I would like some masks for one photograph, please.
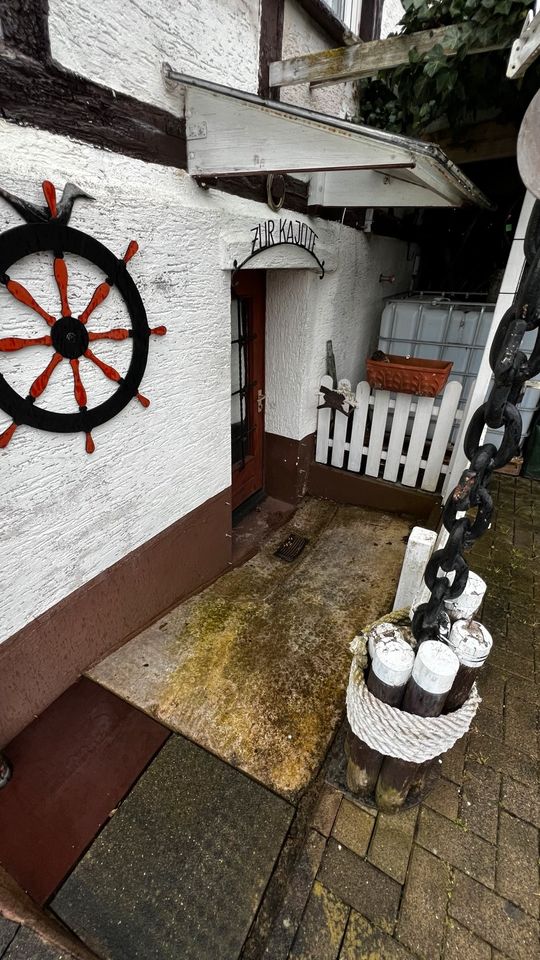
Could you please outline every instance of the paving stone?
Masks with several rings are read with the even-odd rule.
[[[459,785],[441,777],[424,801],[424,805],[427,806],[450,819],[455,820],[458,816],[461,794]]]
[[[316,881],[314,885],[292,949],[290,955],[291,960],[337,960],[349,916],[350,908],[340,900],[320,883]]]
[[[538,709],[534,704],[524,700],[516,700],[510,696],[506,705],[505,716],[505,742],[511,746],[519,749],[533,757],[538,757]]]
[[[467,751],[468,736],[465,736],[456,742],[454,746],[451,750],[444,754],[441,769],[442,775],[446,778],[458,784],[461,784],[466,749]]]
[[[449,905],[450,916],[492,945],[513,960],[530,960],[538,956],[538,923],[510,902],[471,878],[461,874],[457,875]]]
[[[326,842],[324,836],[311,829],[290,877],[282,904],[273,923],[265,944],[264,957],[268,960],[286,960],[294,939],[310,894],[311,888],[320,865]]]
[[[461,825],[450,821],[430,809],[423,809],[420,818],[416,841],[432,853],[488,886],[493,887],[495,882],[495,867],[496,851],[493,846]]]
[[[501,740],[504,736],[504,717],[503,712],[497,713],[487,708],[483,701],[471,725],[471,731],[480,733]]]
[[[501,775],[491,768],[484,764],[479,764],[469,760],[465,767],[460,814],[460,821],[469,829],[491,843],[497,843],[497,837]]]
[[[3,960],[72,960],[69,955],[47,944],[32,931],[25,927],[21,927],[6,952],[3,956]]]
[[[379,925],[387,932],[392,932],[399,905],[401,893],[400,885],[368,863],[358,857],[347,848],[331,838],[328,843],[320,870],[318,879],[340,899]]]
[[[332,835],[338,842],[343,844],[359,856],[364,857],[367,851],[375,823],[375,817],[371,815],[351,802],[344,798],[341,805],[333,828]]]
[[[507,684],[507,697],[514,698],[527,701],[540,707],[540,686],[517,677],[509,677]]]
[[[486,764],[495,770],[503,774],[507,774],[525,783],[536,784],[536,763],[532,758],[505,744],[477,733],[472,733],[470,737],[469,748],[469,756],[478,762]]]
[[[0,957],[3,957],[5,951],[17,933],[18,928],[17,924],[0,916]]]
[[[395,940],[378,928],[373,926],[366,918],[354,911],[351,914],[342,948],[338,960],[414,960],[409,951]]]
[[[418,813],[418,807],[396,815],[389,815],[379,814],[370,846],[368,860],[402,885],[405,881],[410,856]]]
[[[439,957],[444,935],[447,899],[450,882],[450,867],[415,843],[410,865],[396,930],[397,939],[415,954],[426,960],[434,960]]]
[[[507,650],[514,650],[518,656],[531,662],[534,662],[534,638],[528,631],[525,635],[519,630],[515,629],[513,622],[509,622],[507,630]]]
[[[540,828],[540,803],[537,791],[515,780],[510,777],[504,776],[502,783],[501,803],[504,808],[517,817],[527,821]]]
[[[290,825],[293,808],[278,797],[186,739],[175,736],[170,739],[51,902],[54,912],[84,941],[111,960],[215,960],[218,944],[220,960],[236,960],[244,941]]]
[[[512,674],[530,681],[531,669],[530,660],[520,657],[514,650],[503,645],[494,648],[490,655],[490,660],[494,666],[498,666],[508,674]]]
[[[491,960],[491,947],[483,940],[481,940],[467,929],[461,926],[454,921],[450,920],[447,925],[446,942],[444,956],[445,960]]]
[[[486,707],[496,713],[502,715],[504,706],[504,700],[506,681],[504,677],[495,667],[488,663],[482,673],[478,681],[478,686],[479,692],[482,698],[482,707]],[[486,619],[486,624],[489,630],[489,625]]]
[[[540,905],[538,875],[538,831],[533,825],[520,820],[502,810],[500,812],[498,855],[496,884],[497,892],[519,906],[528,913],[538,918]]]
[[[342,800],[342,794],[337,790],[325,782],[321,791],[312,821],[312,826],[325,837],[329,837]]]

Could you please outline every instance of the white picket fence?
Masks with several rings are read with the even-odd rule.
[[[358,383],[355,393],[356,405],[351,416],[326,408],[318,410],[316,461],[336,467],[429,491],[436,491],[443,476],[448,470],[448,464],[445,460],[452,432],[463,416],[458,407],[462,385],[455,381],[449,381],[440,397],[435,398],[421,397],[382,390],[373,390],[367,382]],[[340,380],[337,390],[351,392],[350,381]],[[321,387],[333,389],[332,377],[326,376],[321,379]],[[319,394],[319,404],[323,402],[323,395]]]

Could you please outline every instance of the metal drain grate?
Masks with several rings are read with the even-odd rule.
[[[300,535],[291,532],[275,552],[274,555],[288,562],[292,562],[298,557],[305,547],[308,542],[308,539]]]

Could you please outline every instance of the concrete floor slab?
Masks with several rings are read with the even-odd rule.
[[[294,812],[291,805],[182,737],[172,736],[54,898],[51,909],[100,957],[118,960],[237,960],[282,846]]]
[[[286,797],[294,798],[307,786],[323,758],[341,716],[350,662],[349,643],[358,630],[391,608],[405,548],[403,540],[412,525],[400,516],[308,498],[287,525],[273,533],[255,558],[227,574],[202,593],[179,606],[88,673],[95,680]],[[297,561],[289,565],[273,556],[277,546],[292,530],[309,538],[309,544]]]

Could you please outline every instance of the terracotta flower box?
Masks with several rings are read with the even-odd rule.
[[[429,397],[434,397],[442,391],[446,384],[453,364],[443,360],[435,360],[387,354],[385,359],[367,359],[367,380],[372,388]]]

